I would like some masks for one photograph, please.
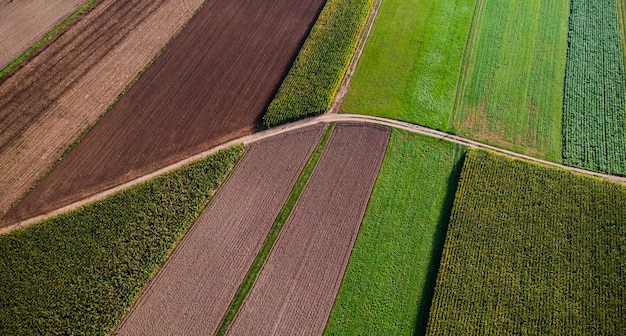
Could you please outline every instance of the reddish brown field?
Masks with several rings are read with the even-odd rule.
[[[228,335],[321,335],[323,331],[343,276],[350,254],[388,143],[389,130],[383,127],[348,124],[340,124],[336,128],[312,176],[277,241],[253,288],[230,328]]]
[[[116,331],[120,335],[212,335],[217,329],[235,293],[260,249],[271,227],[287,198],[301,171],[320,138],[325,125],[317,125],[267,139],[253,145],[204,213],[191,229],[170,259],[145,291],[134,308]]]
[[[24,52],[81,6],[86,0],[0,0],[0,69],[5,67]]]
[[[0,218],[43,175],[84,130],[97,121],[117,96],[159,51],[191,16],[204,0],[130,0],[126,1],[100,0],[91,10],[74,21],[11,76],[0,81],[0,187]],[[11,4],[23,3],[16,0]]]
[[[27,218],[50,211],[148,173],[219,144],[252,132],[265,109],[289,68],[306,35],[324,4],[323,0],[296,1],[290,0],[236,0],[226,1],[208,0],[202,8],[180,35],[132,88],[80,143],[8,216],[8,222]]]

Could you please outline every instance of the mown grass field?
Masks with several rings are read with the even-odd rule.
[[[626,104],[623,39],[620,32],[624,23],[619,20],[617,0],[572,0],[572,10],[569,26],[570,45],[567,54],[567,70],[565,80],[565,92],[563,114],[563,163],[585,169],[619,175],[626,175]],[[624,3],[620,0],[621,10]]]
[[[38,224],[0,236],[0,335],[82,334],[104,335],[115,326],[128,310],[143,287],[156,272],[184,233],[201,213],[211,199],[216,189],[226,178],[243,153],[243,147],[236,146],[140,185],[121,192],[103,200]]]
[[[342,284],[325,330],[325,335],[399,335],[420,334],[424,332],[441,250],[464,149],[454,144],[394,129],[380,173],[374,189],[344,276]]]
[[[543,335],[553,334],[574,335],[626,335],[626,285],[624,271],[626,267],[626,186],[505,156],[484,150],[470,150],[466,157],[452,211],[431,310],[428,331],[428,335],[475,334],[510,335],[514,334]]]
[[[360,60],[350,88],[341,107],[341,112],[373,115],[406,121],[445,131],[447,128],[454,101],[457,80],[462,61],[465,44],[473,13],[475,0],[446,1],[442,0],[383,0],[377,20]]]
[[[476,33],[472,38],[467,61],[458,91],[459,104],[451,121],[450,126],[454,133],[483,142],[555,162],[561,162],[561,132],[563,91],[568,32],[569,1],[555,0],[483,0],[477,16]]]

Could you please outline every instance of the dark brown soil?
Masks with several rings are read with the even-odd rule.
[[[117,331],[118,335],[212,335],[217,329],[235,293],[260,249],[274,221],[279,213],[308,158],[315,147],[325,126],[317,125],[267,139],[253,145],[201,217],[194,225],[170,259],[145,291],[136,305]]]
[[[338,124],[312,176],[277,241],[253,288],[230,328],[228,335],[321,335],[323,331],[338,290],[375,181],[386,150],[389,137],[389,129],[377,126]]]
[[[206,150],[216,145],[252,132],[289,68],[303,41],[324,4],[323,0],[298,1],[282,0],[237,0],[225,1],[209,0],[180,35],[134,86],[57,167],[15,208],[8,215],[5,224],[32,217],[58,208],[151,172],[196,153]],[[119,1],[120,6],[128,6],[125,1]]]

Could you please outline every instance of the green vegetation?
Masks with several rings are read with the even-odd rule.
[[[55,36],[64,28],[75,19],[80,15],[88,10],[101,0],[90,0],[86,3],[48,33],[32,46],[16,59],[0,71],[0,81],[4,79],[11,71],[32,55],[47,43],[51,39]]]
[[[453,106],[456,85],[466,40],[476,0],[459,0],[455,1],[433,0],[384,0],[378,14],[377,20],[359,63],[350,88],[341,107],[342,112],[373,115],[411,122],[441,130],[447,130],[448,119]]]
[[[451,143],[394,129],[383,165],[374,189],[341,286],[325,331],[325,335],[404,335],[424,333],[438,266],[463,154],[465,149]]]
[[[78,334],[105,334],[120,321],[147,282],[158,270],[181,237],[206,207],[216,189],[226,178],[243,153],[243,146],[236,146],[218,153],[210,157],[121,192],[103,200],[38,224],[0,236],[0,334],[7,335]]]
[[[499,335],[626,335],[626,283],[624,278],[626,267],[626,186],[552,167],[548,167],[482,150],[470,150],[466,157],[454,203],[430,315],[428,335],[482,334]]]
[[[476,32],[471,42],[468,57],[458,90],[458,105],[452,118],[450,126],[455,133],[486,143],[556,162],[561,161],[561,138],[563,92],[569,9],[569,2],[560,0],[482,0],[482,6],[477,12]]]
[[[259,253],[247,273],[242,283],[239,287],[221,323],[216,335],[221,336],[225,335],[250,291],[271,251],[274,244],[297,202],[308,181],[311,176],[318,161],[332,133],[334,126],[334,122],[326,130],[322,136],[316,148],[307,162],[288,198],[283,208],[276,219],[267,236]]]
[[[322,113],[329,109],[338,90],[370,11],[374,0],[328,0],[288,74],[263,118],[263,127],[268,128],[306,117]]]
[[[567,69],[565,79],[565,93],[563,111],[563,163],[590,170],[626,176],[626,108],[623,41],[620,35],[620,25],[618,21],[618,10],[616,0],[571,0],[572,9],[569,26],[569,47],[567,53]]]

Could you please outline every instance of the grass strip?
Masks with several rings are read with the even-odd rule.
[[[207,158],[128,189],[102,200],[23,229],[18,229],[0,237],[0,335],[78,334],[104,335],[117,325],[139,295],[142,289],[157,272],[186,232],[208,205],[215,192],[244,153],[244,147],[240,145],[219,152]]]
[[[263,117],[262,127],[268,128],[322,113],[329,109],[338,90],[349,63],[374,2],[374,0],[328,0],[297,57],[293,65]]]
[[[334,126],[333,122],[326,130],[322,136],[316,148],[310,157],[302,171],[283,208],[277,217],[268,234],[259,253],[247,273],[242,283],[239,287],[226,313],[223,318],[216,335],[221,336],[225,335],[253,286],[275,243],[283,227],[290,215],[315,168],[316,165],[332,133]]]
[[[377,180],[355,243],[342,283],[325,329],[324,335],[421,335],[425,330],[448,221],[466,147],[394,128],[380,173]]]
[[[75,19],[82,14],[93,7],[99,0],[90,0],[86,3],[53,29],[49,32],[21,55],[5,67],[0,71],[0,81],[2,81],[11,71],[17,67],[24,61],[32,55],[42,47],[50,40],[58,34],[63,29]]]

